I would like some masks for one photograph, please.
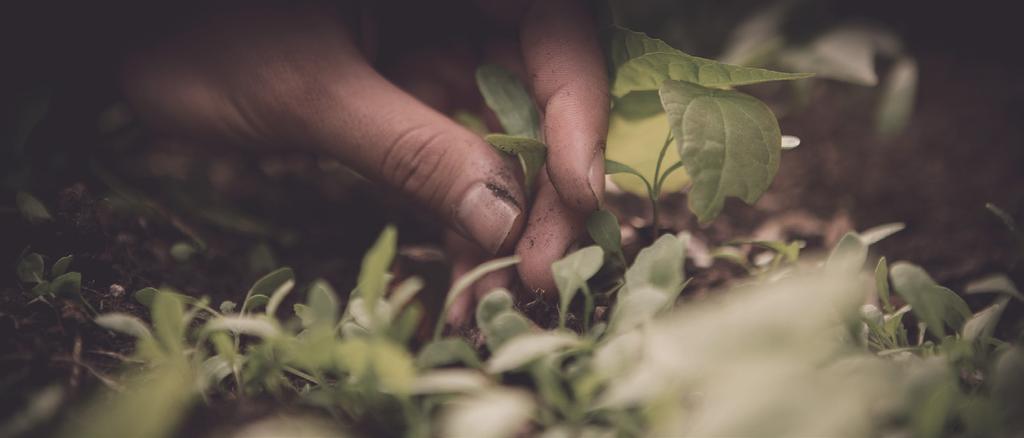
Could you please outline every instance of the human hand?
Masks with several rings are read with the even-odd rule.
[[[523,259],[517,270],[527,288],[553,290],[550,263],[561,257],[582,232],[583,219],[600,204],[604,187],[603,149],[608,113],[607,78],[592,17],[579,0],[550,0],[467,4],[373,3],[372,8],[311,6],[251,9],[208,17],[192,29],[128,59],[122,76],[126,98],[144,122],[165,135],[207,144],[230,143],[268,147],[303,147],[334,156],[369,178],[390,185],[432,209],[451,229],[480,246],[481,250],[453,253],[456,265],[465,266],[468,260],[515,250]],[[471,74],[482,61],[496,62],[522,74],[543,114],[545,142],[549,145],[547,172],[542,174],[530,207],[515,164],[441,112],[462,106],[471,109],[482,107]],[[471,303],[460,303],[452,314],[463,315]]]

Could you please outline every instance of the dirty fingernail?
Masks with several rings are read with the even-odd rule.
[[[592,160],[588,173],[588,179],[589,187],[596,201],[596,204],[600,209],[602,196],[604,191],[605,175],[603,148],[599,149]]]
[[[495,185],[480,182],[475,184],[468,189],[460,201],[456,215],[457,225],[465,236],[475,241],[491,254],[496,254],[504,246],[510,235],[517,219],[521,215],[521,211],[512,195],[505,190]]]

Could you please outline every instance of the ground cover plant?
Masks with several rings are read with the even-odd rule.
[[[144,272],[110,287],[89,277],[111,276],[95,266],[129,265],[40,241],[20,247],[10,270],[26,308],[82,324],[67,358],[73,371],[99,382],[81,393],[58,384],[36,388],[0,422],[0,436],[42,433],[58,436],[170,436],[194,433],[215,436],[548,436],[1017,436],[1023,429],[1024,333],[1015,312],[1024,302],[1009,273],[988,269],[949,289],[915,262],[885,256],[891,243],[921,224],[874,222],[830,239],[816,235],[725,231],[717,240],[705,228],[677,226],[679,215],[709,227],[759,208],[728,203],[732,197],[753,205],[769,188],[784,162],[783,150],[801,141],[782,135],[775,112],[742,86],[754,84],[782,89],[786,99],[802,103],[810,83],[828,78],[869,86],[863,66],[829,65],[836,40],[879,44],[861,34],[828,30],[802,44],[786,41],[777,22],[771,26],[739,26],[725,63],[692,56],[639,32],[614,27],[606,34],[613,105],[605,170],[623,190],[586,221],[590,242],[551,265],[558,291],[553,301],[496,287],[478,302],[468,331],[445,326],[449,306],[488,273],[516,265],[517,257],[496,258],[475,268],[439,291],[430,275],[410,269],[410,258],[433,259],[429,250],[416,246],[415,227],[400,222],[367,233],[366,250],[347,264],[298,263],[284,268],[277,260],[299,233],[175,190],[176,208],[128,183],[101,162],[90,169],[111,192],[110,211],[129,216],[146,236],[167,228],[172,237],[155,249],[171,272],[164,278]],[[504,132],[490,134],[483,121],[467,113],[458,117],[500,151],[517,156],[527,185],[533,184],[547,155],[538,112],[527,90],[509,71],[487,64],[477,71],[477,85]],[[83,220],[68,213],[66,196],[55,209],[24,191],[11,198],[19,221],[41,229]],[[886,88],[874,118],[881,136],[898,135],[909,112],[906,83]],[[999,227],[998,237],[1013,249],[1001,265],[1014,270],[1024,242],[1013,215],[993,204],[976,209]],[[199,266],[231,259],[231,281],[181,289],[158,279],[196,273]],[[228,255],[216,254],[217,236],[168,212],[179,208],[196,213],[207,226],[240,229],[247,246]],[[81,337],[117,340],[117,349],[83,351]],[[915,62],[900,50],[888,50],[896,77]],[[105,367],[92,366],[84,354],[108,355]],[[58,240],[88,239],[62,230]],[[21,378],[14,371],[3,379],[4,388]],[[237,283],[255,272],[259,279],[240,288]],[[1,358],[6,363],[26,360],[12,353]],[[786,73],[746,65],[815,73]],[[762,23],[778,11],[751,18]],[[728,282],[710,282],[726,271]],[[3,315],[14,324],[37,325]],[[141,249],[126,258],[149,257]]]

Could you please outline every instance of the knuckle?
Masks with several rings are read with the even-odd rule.
[[[438,205],[447,194],[446,169],[452,168],[451,160],[455,159],[450,153],[451,136],[432,126],[416,125],[400,132],[386,145],[388,149],[379,167],[382,178],[404,192],[416,194],[430,205]]]

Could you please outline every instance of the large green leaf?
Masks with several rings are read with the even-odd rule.
[[[915,265],[904,262],[897,262],[892,265],[890,272],[892,279],[892,285],[896,292],[910,304],[913,312],[920,321],[924,322],[931,333],[940,338],[946,335],[946,326],[958,331],[971,314],[969,307],[957,294],[950,290],[937,284],[923,269]]]
[[[495,113],[506,133],[512,136],[526,137],[541,140],[540,131],[539,114],[527,90],[513,73],[496,65],[489,64],[479,67],[476,72],[477,85],[489,108]]]
[[[722,210],[726,196],[736,196],[749,204],[755,202],[769,186],[778,169],[781,150],[781,134],[776,118],[767,106],[753,97],[736,91],[712,89],[682,81],[664,81],[660,93],[683,164],[693,183],[688,196],[689,207],[703,224],[710,221]]]
[[[603,263],[604,257],[604,251],[598,246],[594,245],[580,249],[553,263],[551,268],[555,282],[559,292],[560,301],[559,314],[559,325],[564,327],[567,310],[572,299],[579,290],[586,285],[586,281],[598,272]]]
[[[538,174],[545,162],[546,158],[547,147],[539,141],[532,138],[527,137],[499,134],[491,134],[484,137],[486,141],[500,151],[517,156],[523,169],[524,175],[524,179],[526,183],[527,193],[532,193],[532,188]]]
[[[615,77],[612,88],[614,96],[621,97],[634,91],[657,90],[666,79],[680,80],[715,87],[726,87],[772,81],[807,78],[810,74],[777,72],[764,69],[731,65],[708,59],[685,54],[662,41],[638,32],[618,28],[613,30],[609,49]]]

